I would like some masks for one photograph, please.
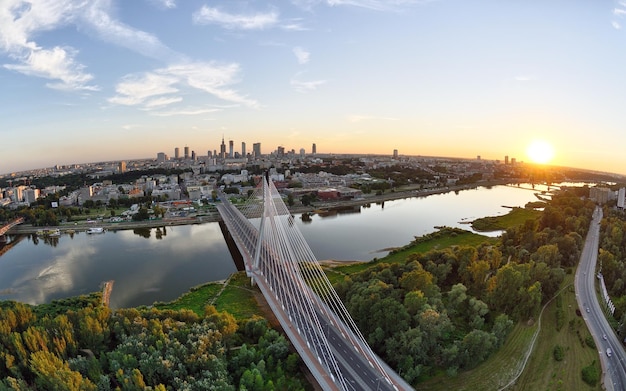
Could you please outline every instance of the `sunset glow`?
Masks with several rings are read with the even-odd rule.
[[[551,144],[543,140],[535,140],[527,147],[527,155],[531,162],[539,164],[546,164],[551,162],[554,156],[554,150]]]

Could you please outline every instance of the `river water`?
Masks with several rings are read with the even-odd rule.
[[[177,226],[137,230],[123,230],[89,235],[83,232],[44,239],[29,235],[14,238],[10,248],[0,256],[0,300],[16,300],[32,304],[44,303],[56,299],[97,291],[103,281],[115,280],[110,305],[114,308],[151,304],[155,301],[171,301],[192,287],[206,282],[225,279],[236,270],[218,223],[205,223],[199,225]],[[423,197],[416,197],[363,206],[332,215],[314,215],[307,221],[298,215],[296,221],[318,260],[369,260],[386,255],[390,248],[406,245],[417,236],[433,232],[436,226],[451,226],[471,230],[468,222],[480,217],[507,214],[508,207],[523,206],[528,202],[538,200],[534,193],[546,189],[538,187],[533,191],[526,187],[497,186],[492,188],[480,188]]]

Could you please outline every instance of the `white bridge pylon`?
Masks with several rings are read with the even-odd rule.
[[[232,205],[224,194],[219,194],[223,202],[217,205],[219,212],[244,259],[247,274],[256,282],[279,320],[286,333],[313,374],[324,389],[350,390],[373,389],[387,390],[412,389],[375,355],[360,332],[301,233],[280,194],[272,182],[264,179],[244,204],[237,208]]]

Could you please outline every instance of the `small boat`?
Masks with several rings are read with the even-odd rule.
[[[101,227],[91,227],[85,232],[88,234],[99,234],[104,233],[104,229]]]
[[[46,231],[46,235],[50,237],[58,237],[61,235],[61,231],[58,229],[50,229]]]

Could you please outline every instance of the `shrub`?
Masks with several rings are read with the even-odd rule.
[[[588,366],[583,368],[582,371],[582,377],[583,381],[592,386],[596,385],[600,378],[600,371],[599,371],[595,360]]]
[[[564,358],[564,350],[562,346],[557,344],[554,348],[553,351],[553,355],[555,360],[558,361],[562,361]]]

